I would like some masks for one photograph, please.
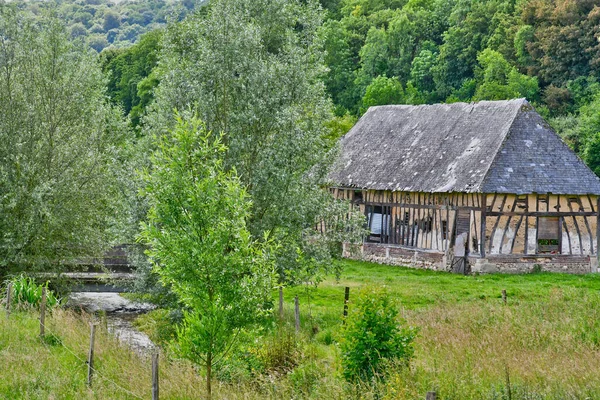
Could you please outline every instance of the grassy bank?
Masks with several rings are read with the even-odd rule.
[[[461,276],[349,261],[341,280],[327,279],[316,289],[302,287],[285,289],[287,327],[278,333],[275,329],[250,337],[228,366],[219,370],[216,398],[237,399],[287,398],[341,399],[352,398],[422,399],[427,391],[436,390],[440,399],[531,399],[600,398],[600,277],[552,274]],[[47,320],[50,331],[57,335],[43,341],[38,338],[38,322],[36,312],[15,312],[9,320],[0,314],[0,398],[148,398],[150,393],[150,360],[131,353],[100,326],[96,346],[96,366],[100,374],[90,390],[85,384],[90,317],[57,309]],[[389,380],[374,387],[351,388],[340,379],[337,341],[341,328],[344,286],[351,286],[351,303],[360,286],[385,285],[393,295],[406,323],[420,329],[415,344],[415,356],[409,369],[392,370]],[[187,362],[167,361],[164,353],[161,359],[161,398],[172,399],[200,398],[204,388],[202,378]],[[301,305],[302,333],[296,337],[293,333],[293,298],[299,296]],[[147,316],[144,326],[150,331],[161,323],[151,325],[152,318]],[[501,301],[501,289],[507,289],[508,305]]]

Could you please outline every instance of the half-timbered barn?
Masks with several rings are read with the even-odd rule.
[[[372,107],[341,140],[341,151],[330,178],[335,196],[352,200],[365,213],[370,234],[366,237],[360,253],[363,258],[380,262],[459,272],[523,272],[537,270],[582,273],[597,271],[600,180],[560,138],[525,99],[516,100],[410,106],[398,105]]]

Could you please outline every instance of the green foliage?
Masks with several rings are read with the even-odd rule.
[[[38,306],[42,298],[42,291],[45,286],[46,289],[46,302],[47,308],[52,308],[60,304],[60,301],[52,291],[48,289],[48,281],[44,284],[37,284],[33,278],[20,274],[6,282],[12,284],[13,302],[19,305],[26,306]]]
[[[122,157],[128,134],[118,110],[107,104],[103,77],[94,52],[84,47],[82,43],[69,41],[69,35],[59,19],[47,17],[34,21],[10,5],[0,4],[0,53],[2,57],[0,74],[0,201],[0,276],[9,271],[60,270],[68,263],[87,258],[100,256],[115,237],[113,233],[117,230],[121,196],[119,179],[127,174],[122,168]]]
[[[153,71],[157,64],[160,50],[160,40],[162,36],[162,30],[155,30],[141,36],[139,42],[128,48],[124,49],[106,51],[101,54],[102,66],[103,70],[108,76],[108,94],[114,102],[122,107],[124,112],[130,116],[132,127],[138,127],[147,106],[153,99],[153,90],[158,84],[158,79]]]
[[[473,100],[503,100],[521,97],[525,97],[531,101],[537,100],[539,93],[538,83],[536,77],[528,77],[518,72],[514,66],[513,68],[500,53],[490,49],[486,49],[477,57],[480,67],[476,72],[476,80],[478,84]]]
[[[388,78],[384,76],[379,76],[373,80],[366,90],[365,96],[363,97],[362,112],[365,112],[369,107],[379,105],[398,104],[402,104],[404,100],[404,94],[402,86],[400,82],[397,78]]]
[[[176,338],[177,328],[177,323],[180,323],[179,319],[172,311],[164,309],[157,309],[141,315],[135,319],[134,323],[137,328],[147,334],[153,343],[161,345],[167,345]]]
[[[177,348],[181,355],[207,368],[207,380],[210,384],[212,365],[222,359],[234,343],[239,331],[254,324],[269,312],[273,270],[266,253],[266,244],[260,245],[253,240],[245,225],[252,205],[234,170],[224,171],[222,157],[226,149],[219,137],[206,130],[203,123],[193,117],[186,121],[177,116],[177,124],[168,136],[155,136],[156,149],[152,155],[153,166],[145,177],[147,184],[145,191],[149,202],[148,221],[142,225],[141,239],[149,246],[148,253],[163,284],[168,285],[185,307],[183,323],[178,330]]]
[[[167,23],[167,17],[177,20],[182,18],[203,2],[201,0],[169,1],[155,0],[123,1],[101,0],[91,0],[84,2],[77,0],[46,1],[40,0],[33,0],[24,2],[17,2],[17,6],[27,14],[36,19],[41,19],[49,13],[58,17],[72,37],[83,39],[90,47],[99,52],[106,48],[111,49],[128,47],[138,42],[139,38],[145,34],[162,27]]]
[[[354,382],[359,381],[368,382],[373,378],[385,378],[385,369],[393,363],[408,364],[414,352],[412,343],[416,335],[414,330],[400,327],[397,320],[398,312],[389,294],[385,289],[370,287],[361,292],[349,315],[341,344],[343,375],[349,381]]]
[[[223,143],[227,145],[223,167],[228,171],[234,168],[252,200],[247,222],[254,240],[270,239],[280,244],[274,254],[280,280],[295,283],[317,271],[328,271],[338,266],[335,261],[341,254],[340,239],[359,240],[365,216],[355,211],[347,225],[335,222],[327,232],[317,233],[314,228],[319,221],[328,220],[333,213],[348,214],[348,203],[336,201],[328,192],[322,190],[328,170],[336,154],[332,149],[327,125],[332,119],[331,106],[320,78],[324,72],[323,57],[317,32],[322,16],[317,3],[286,0],[214,0],[208,8],[167,29],[163,43],[163,51],[159,69],[161,82],[156,91],[156,98],[145,121],[147,132],[159,134],[169,129],[174,123],[170,110],[191,108],[203,118],[208,129],[222,133]]]
[[[327,124],[329,131],[326,135],[326,137],[331,143],[331,147],[334,147],[338,139],[344,135],[353,127],[357,120],[357,118],[347,113],[342,116],[334,116]]]

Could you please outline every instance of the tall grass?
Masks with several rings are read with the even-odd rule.
[[[275,328],[247,337],[242,347],[219,372],[214,395],[221,399],[423,399],[427,391],[436,390],[440,399],[505,399],[517,400],[600,399],[600,280],[595,276],[576,277],[563,275],[461,277],[365,264],[352,264],[342,282],[329,281],[312,293],[312,317],[308,317],[308,305],[301,300],[303,331],[295,335],[292,303],[288,301],[282,331]],[[148,398],[151,391],[150,359],[131,352],[100,326],[96,339],[96,364],[99,374],[90,390],[85,384],[90,315],[57,309],[47,319],[48,330],[58,338],[50,343],[39,340],[37,313],[32,309],[13,313],[9,320],[0,313],[0,399],[26,398],[108,398],[113,399]],[[387,285],[397,300],[401,316],[407,325],[420,328],[414,343],[415,353],[408,367],[390,365],[386,382],[364,382],[352,385],[345,382],[341,375],[339,340],[342,331],[343,287],[352,284],[351,303],[357,287],[368,283]],[[200,399],[204,392],[203,372],[186,362],[175,360],[166,351],[160,357],[161,399]],[[510,296],[505,306],[500,297],[500,288],[506,288]],[[293,297],[295,290],[286,290],[286,299]],[[422,302],[433,297],[436,302]]]

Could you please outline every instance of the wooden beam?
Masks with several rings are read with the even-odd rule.
[[[577,211],[569,212],[516,212],[508,211],[506,212],[487,212],[487,216],[522,216],[520,215],[527,216],[551,217],[568,216],[596,216],[596,213],[586,212],[575,212]]]
[[[515,230],[515,234],[512,240],[511,246],[510,249],[510,254],[512,254],[513,253],[514,245],[516,241],[520,227],[521,224],[524,216],[522,215],[519,220],[516,226]],[[526,245],[525,243],[525,247],[526,249]],[[525,237],[527,236],[526,234]]]
[[[481,196],[481,202],[480,231],[480,254],[482,258],[485,258],[485,248],[486,230],[487,204],[487,195],[482,193]]]
[[[566,232],[569,245],[569,254],[571,255],[573,254],[571,244],[571,239],[569,231],[563,217],[559,217],[559,247],[562,254],[562,230],[563,226]]]
[[[488,248],[488,252],[492,253],[492,246],[494,241],[495,233],[499,223],[501,215],[505,215],[503,213],[499,213],[497,218],[492,229],[490,237],[490,242]],[[503,198],[500,206],[500,210],[503,210],[507,197],[506,193]],[[501,253],[502,243],[500,245],[499,253]],[[488,213],[488,215],[492,215],[492,213]]]

